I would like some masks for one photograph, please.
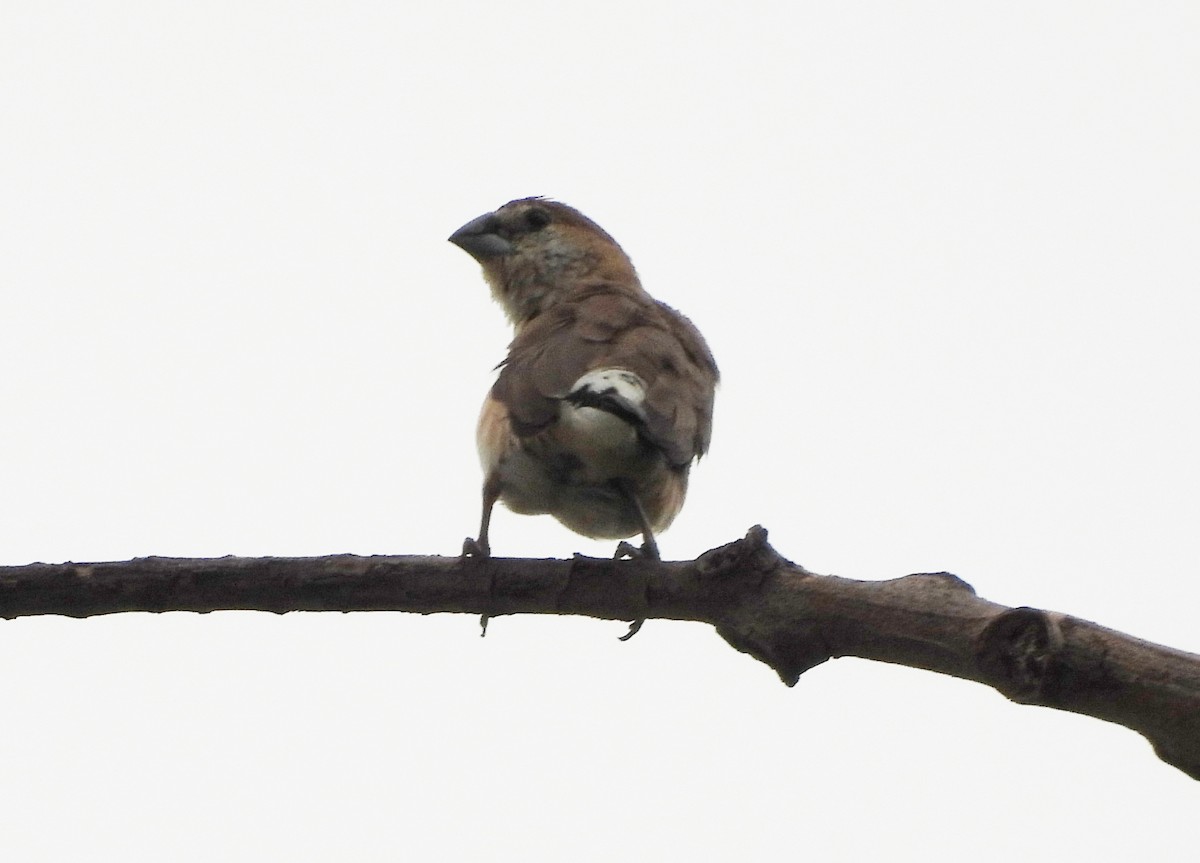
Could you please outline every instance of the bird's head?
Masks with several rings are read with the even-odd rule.
[[[527,198],[513,201],[462,226],[449,237],[449,241],[460,247],[479,262],[495,297],[515,325],[531,319],[566,293],[601,282],[628,286],[632,290],[641,290],[632,263],[612,237],[580,212],[564,204],[541,198]]]

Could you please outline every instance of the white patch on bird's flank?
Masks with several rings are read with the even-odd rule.
[[[618,413],[603,408],[577,404],[564,399],[560,411],[560,420],[572,447],[587,459],[601,459],[615,456],[626,457],[636,451],[637,438],[633,423]],[[610,401],[628,416],[641,418],[644,414],[642,407],[646,397],[646,386],[638,375],[623,369],[597,369],[589,372],[577,380],[571,390],[574,395],[585,391]]]
[[[564,403],[559,420],[564,425],[565,439],[570,442],[572,448],[582,454],[592,454],[601,451],[633,449],[636,439],[636,434],[632,425],[610,412],[601,409]]]
[[[646,396],[646,389],[643,380],[635,373],[622,369],[597,369],[588,372],[576,381],[570,391],[575,392],[586,389],[600,395],[609,395],[625,405],[629,410],[640,415],[642,406]]]

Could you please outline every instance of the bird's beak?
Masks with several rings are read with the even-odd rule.
[[[480,262],[510,254],[513,250],[513,245],[496,232],[500,224],[493,213],[488,213],[469,222],[454,232],[448,239]]]

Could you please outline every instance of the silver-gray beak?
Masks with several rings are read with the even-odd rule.
[[[513,245],[498,233],[499,222],[493,213],[488,213],[469,222],[454,232],[448,239],[480,262],[509,254],[513,251]]]

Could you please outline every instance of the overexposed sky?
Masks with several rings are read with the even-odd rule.
[[[867,579],[949,569],[995,602],[1051,608],[1200,653],[1200,387],[1200,6],[1190,2],[664,3],[7,3],[0,10],[0,563],[213,555],[455,554],[478,520],[475,414],[510,335],[472,260],[444,240],[460,224],[515,197],[544,194],[581,208],[623,243],[652,293],[687,313],[705,333],[723,370],[712,453],[694,472],[689,505],[661,542],[665,558],[690,558],[762,522],[780,552],[814,570]],[[826,860],[1193,859],[1200,785],[1161,763],[1137,734],[1084,717],[1014,705],[979,685],[854,659],[826,663],[791,689],[701,625],[652,621],[626,645],[622,623],[547,617],[498,618],[482,641],[473,617],[239,613],[0,621],[0,840],[11,860],[720,860],[799,856]],[[551,521],[498,512],[492,534],[498,556],[612,553]]]

